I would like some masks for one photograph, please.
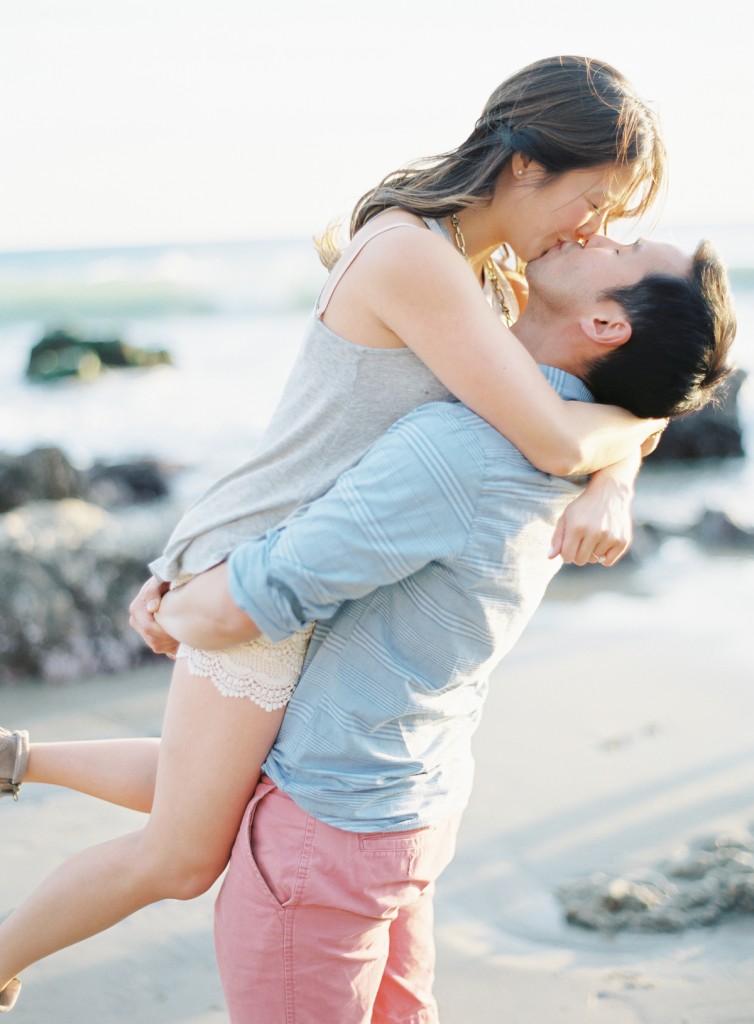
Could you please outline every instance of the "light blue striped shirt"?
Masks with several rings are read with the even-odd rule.
[[[553,528],[564,507],[583,489],[584,479],[562,479],[539,472],[498,432],[459,402],[427,403],[396,423],[329,492],[262,537],[238,547],[229,560],[231,595],[270,639],[281,640],[314,619],[318,621],[301,677],[264,770],[297,804],[322,821],[345,830],[363,832],[402,830],[433,824],[461,810],[467,804],[473,772],[470,740],[479,720],[490,671],[511,648],[538,605],[560,561],[547,559]],[[591,401],[583,382],[559,369],[541,368],[564,398]]]

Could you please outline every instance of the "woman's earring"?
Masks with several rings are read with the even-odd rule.
[[[524,172],[523,169],[518,169],[516,173],[517,173],[517,176],[522,177]]]

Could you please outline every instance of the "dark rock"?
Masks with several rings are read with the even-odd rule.
[[[87,485],[83,475],[72,466],[62,451],[54,447],[42,447],[20,456],[0,454],[0,513],[32,501],[43,499],[59,499],[84,496]]]
[[[169,486],[164,468],[158,461],[145,459],[122,463],[108,464],[97,462],[85,473],[89,500],[107,507],[129,504],[145,503],[167,497],[169,490]]]
[[[693,413],[673,419],[664,432],[656,451],[649,457],[652,464],[664,461],[728,457],[739,457],[744,454],[742,426],[738,412],[738,394],[746,376],[744,370],[736,370],[725,387],[719,401]]]
[[[62,451],[54,447],[38,448],[22,455],[0,454],[0,514],[37,500],[52,500],[78,497],[108,507],[144,503],[165,498],[169,492],[167,471],[160,462],[152,459],[138,459],[121,463],[96,463],[88,470],[80,471],[73,467]]]
[[[147,562],[161,550],[175,518],[175,511],[168,508],[117,515],[74,498],[60,501],[32,503],[0,516],[0,682],[11,682],[28,676],[51,682],[82,678],[93,673],[124,670],[152,655],[128,625],[128,605],[148,575]]]
[[[25,376],[38,381],[53,381],[68,377],[78,377],[82,379],[89,379],[98,375],[104,367],[124,368],[129,367],[148,367],[160,364],[170,364],[171,360],[169,353],[161,349],[150,349],[135,347],[119,339],[90,339],[62,329],[57,329],[47,334],[32,348]]]
[[[754,530],[739,523],[727,512],[720,510],[706,509],[698,522],[689,529],[689,535],[699,543],[706,547],[725,550],[748,551],[754,551]]]

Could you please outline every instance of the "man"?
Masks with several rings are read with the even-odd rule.
[[[217,908],[217,953],[233,1024],[436,1022],[433,994],[432,895],[434,881],[452,857],[456,828],[471,787],[470,739],[480,718],[489,673],[518,638],[558,565],[546,556],[555,521],[584,481],[551,477],[536,471],[508,441],[458,402],[425,405],[400,421],[324,496],[260,539],[241,546],[228,561],[165,597],[157,619],[167,633],[197,647],[222,647],[263,633],[278,641],[313,620],[318,623],[300,680],[240,831]],[[587,402],[594,396],[650,416],[671,415],[702,404],[725,377],[734,324],[721,265],[705,244],[690,259],[672,247],[646,242],[627,247],[597,236],[584,247],[565,243],[528,265],[529,304],[514,330],[563,397]]]

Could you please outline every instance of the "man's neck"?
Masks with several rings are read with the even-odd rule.
[[[511,329],[517,338],[539,364],[553,366],[579,377],[583,376],[584,363],[573,343],[574,333],[574,325],[551,316],[539,318],[534,310],[528,307]]]

